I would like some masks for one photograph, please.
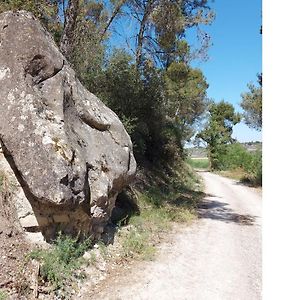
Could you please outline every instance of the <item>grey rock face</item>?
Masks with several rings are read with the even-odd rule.
[[[17,12],[5,12],[0,15],[0,141],[4,154],[22,187],[44,234],[50,236],[58,225],[71,230],[101,233],[103,226],[108,220],[117,195],[135,176],[136,164],[132,151],[132,144],[130,138],[116,114],[107,107],[94,95],[85,89],[76,77],[75,73],[58,49],[50,35],[30,13],[23,11]]]

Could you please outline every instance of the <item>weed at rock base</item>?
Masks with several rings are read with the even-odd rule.
[[[29,258],[38,260],[41,264],[40,273],[42,279],[47,282],[53,285],[53,289],[56,290],[60,289],[60,294],[69,293],[65,290],[71,283],[73,278],[80,279],[84,278],[84,274],[76,272],[85,261],[82,257],[86,250],[91,247],[91,240],[87,239],[81,242],[69,236],[65,236],[60,233],[58,237],[54,242],[53,248],[47,249],[38,249],[33,251],[29,254]]]

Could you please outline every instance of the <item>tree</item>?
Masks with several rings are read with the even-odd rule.
[[[231,135],[232,135],[233,126],[240,122],[240,115],[237,113],[235,113],[233,105],[224,101],[219,102],[221,103],[216,103],[212,102],[208,108],[208,121],[206,125],[202,131],[197,134],[196,138],[201,140],[205,142],[207,146],[211,169],[217,169],[220,167],[220,163],[219,159],[226,151],[226,145],[234,142],[234,140]]]
[[[168,69],[164,72],[165,92],[165,112],[168,117],[181,132],[182,140],[190,138],[193,134],[192,130],[192,126],[197,120],[203,114],[207,100],[207,96],[206,92],[208,87],[206,80],[203,74],[200,70],[191,68],[185,62],[172,62]]]
[[[244,116],[245,123],[250,127],[260,131],[262,127],[262,74],[258,75],[258,80],[259,86],[255,86],[253,83],[248,84],[249,92],[248,92],[241,94],[242,99],[241,106],[243,108],[244,112],[243,116]]]
[[[16,11],[17,10],[26,10],[33,13],[35,16],[41,20],[43,24],[47,26],[50,23],[55,22],[55,20],[57,13],[57,1],[55,0],[43,0],[39,1],[33,0],[7,0],[3,1],[4,0],[0,1],[0,13],[10,10]]]
[[[146,59],[152,59],[154,63],[160,64],[163,68],[167,68],[172,62],[176,56],[178,51],[179,42],[183,40],[187,29],[192,28],[196,28],[200,30],[199,26],[202,24],[208,24],[214,19],[214,14],[207,4],[209,0],[130,0],[127,4],[129,15],[135,19],[137,24],[136,47],[135,56],[138,69]],[[200,45],[204,41],[200,41]]]
[[[61,36],[60,45],[60,49],[67,59],[71,57],[73,51],[74,45],[74,38],[76,26],[76,21],[78,16],[79,10],[79,0],[68,0],[68,6],[66,10],[66,12],[64,12],[64,28]]]
[[[206,101],[206,92],[208,85],[201,71],[190,67],[190,63],[193,56],[190,45],[185,38],[186,31],[190,28],[196,28],[211,21],[213,16],[207,4],[210,0],[62,0],[7,0],[0,4],[0,12],[9,9],[25,9],[34,13],[43,23],[52,34],[56,42],[75,70],[81,82],[117,113],[131,136],[138,162],[149,161],[160,165],[173,164],[184,157],[183,142],[193,135],[193,125],[203,113]],[[118,20],[125,22],[135,19],[136,31],[136,43],[132,56],[125,51],[110,48],[110,34],[114,28],[112,24]]]
[[[80,77],[85,77],[88,75],[81,76],[82,72],[87,70],[87,64],[91,66],[96,63],[98,66],[99,57],[103,55],[103,45],[106,39],[114,21],[122,14],[122,8],[127,0],[110,0],[106,1],[90,0],[6,0],[0,2],[0,13],[9,10],[26,10],[32,12],[52,34],[61,51],[72,64],[79,73]],[[100,52],[100,56],[96,53]]]

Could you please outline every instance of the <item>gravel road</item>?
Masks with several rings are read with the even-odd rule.
[[[154,262],[142,262],[138,269],[134,268],[134,272],[128,271],[127,276],[122,276],[110,286],[95,293],[89,299],[132,300],[144,299],[175,300],[252,300],[261,299],[261,193],[255,189],[244,186],[233,180],[207,172],[199,172],[205,182],[205,197],[199,208],[199,220],[192,225],[181,230],[174,235],[172,241],[161,245],[160,254]]]

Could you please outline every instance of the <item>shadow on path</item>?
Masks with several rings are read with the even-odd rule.
[[[251,215],[246,215],[235,213],[232,209],[227,206],[230,204],[216,200],[221,198],[213,195],[207,194],[203,198],[201,202],[198,207],[198,214],[199,218],[216,220],[225,222],[226,223],[235,223],[239,225],[254,225],[255,223],[256,217]]]
[[[241,180],[234,183],[236,185],[247,187],[256,188],[262,188],[262,185],[257,183],[254,183],[248,180],[244,179]]]

